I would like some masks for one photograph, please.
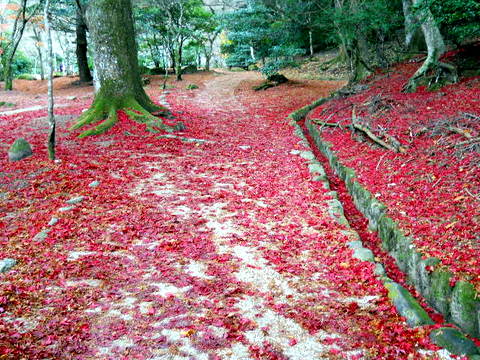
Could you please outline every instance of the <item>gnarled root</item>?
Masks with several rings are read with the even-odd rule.
[[[441,86],[450,83],[454,83],[458,82],[458,76],[456,66],[438,61],[431,61],[427,59],[424,63],[410,79],[404,87],[404,92],[415,92],[418,86],[422,84],[426,85],[431,89],[437,86]]]
[[[146,125],[148,131],[157,132],[160,130],[172,132],[176,129],[163,123],[161,119],[153,115],[152,112],[159,114],[165,114],[169,113],[166,109],[156,105],[150,101],[142,106],[135,98],[131,97],[113,100],[104,98],[100,95],[95,100],[90,109],[80,116],[77,121],[69,130],[79,129],[85,126],[99,122],[99,124],[82,133],[78,136],[81,138],[92,135],[97,135],[103,133],[115,125],[118,120],[117,111],[122,110],[132,119],[138,122]]]

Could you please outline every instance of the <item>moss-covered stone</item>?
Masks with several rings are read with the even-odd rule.
[[[478,319],[477,317],[480,306],[480,302],[476,298],[476,292],[474,287],[471,283],[464,281],[458,281],[453,289],[451,298],[450,311],[452,321],[459,326],[465,331],[471,335],[477,337],[479,336]]]
[[[376,275],[381,277],[386,275],[386,273],[385,269],[383,265],[379,263],[378,262],[375,266],[375,270],[374,271],[375,275]]]
[[[373,252],[369,249],[365,248],[361,247],[363,248],[355,248],[354,251],[353,257],[359,260],[363,261],[374,262],[374,256]]]
[[[388,292],[388,297],[391,299],[399,314],[405,318],[408,325],[414,327],[425,325],[430,325],[434,324],[433,320],[431,319],[425,311],[420,305],[407,290],[400,285],[394,282],[388,282],[384,284]]]
[[[433,331],[430,335],[432,342],[438,346],[446,349],[453,354],[458,355],[475,355],[480,354],[478,349],[473,341],[465,337],[461,332],[456,329],[452,328],[440,328]]]
[[[438,311],[448,318],[450,314],[450,301],[451,297],[452,289],[450,285],[451,273],[440,269],[438,269],[432,272],[431,279],[431,283],[429,297],[427,299],[432,306]]]
[[[342,225],[349,225],[348,220],[345,218],[342,204],[337,199],[327,200],[328,208],[328,212],[331,217],[338,223]]]
[[[309,164],[308,169],[309,167],[309,171],[311,174],[315,174],[319,176],[326,177],[326,174],[324,169],[320,163],[311,163],[313,164]]]
[[[377,231],[379,222],[386,210],[386,206],[381,203],[375,199],[371,199],[368,209],[369,217],[368,215],[369,221],[369,229],[373,231]]]
[[[188,84],[186,87],[187,90],[194,90],[199,88],[199,86],[195,84]]]
[[[32,155],[33,153],[32,149],[29,143],[23,138],[19,138],[13,143],[8,151],[8,157],[10,161],[18,161],[26,158]]]
[[[420,275],[419,271],[419,267],[422,259],[422,255],[420,253],[413,251],[407,260],[407,266],[406,264],[407,271],[406,271],[410,283],[415,286],[416,289],[420,291],[421,287]]]
[[[440,263],[440,260],[436,258],[430,258],[423,260],[419,263],[418,267],[419,285],[421,287],[416,289],[421,292],[426,299],[430,299],[431,287],[431,276],[433,267],[434,267]]]
[[[0,274],[3,273],[10,271],[17,263],[18,262],[14,259],[12,259],[6,258],[8,259],[4,259],[0,260]]]
[[[413,247],[411,240],[403,235],[398,229],[394,228],[392,234],[393,240],[395,244],[395,249],[391,253],[394,258],[395,258],[397,266],[405,273],[408,271],[408,265],[411,260],[411,257],[415,256],[416,252]]]
[[[380,220],[378,224],[378,229],[381,240],[382,238],[382,243],[385,250],[390,251],[394,250],[396,248],[396,244],[394,234],[394,230],[396,227],[396,225],[392,219],[388,217],[384,216]]]
[[[299,154],[300,156],[300,157],[306,160],[315,160],[315,155],[310,151],[303,151]]]

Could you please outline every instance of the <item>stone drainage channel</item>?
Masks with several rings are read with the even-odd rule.
[[[356,233],[358,239],[347,244],[354,252],[354,258],[375,263],[375,274],[387,289],[388,295],[399,314],[404,317],[408,325],[412,327],[419,327],[427,325],[434,325],[435,323],[411,293],[405,288],[387,276],[384,265],[375,257],[372,251],[364,246],[360,237],[350,225],[344,214],[343,206],[339,199],[336,191],[331,191],[330,212],[337,222],[349,228],[351,232]],[[345,177],[340,174],[335,164],[339,164],[338,160],[328,146],[323,141],[318,131],[313,124],[306,120],[309,113],[317,107],[327,102],[333,98],[323,98],[290,114],[287,118],[295,133],[304,149],[303,151],[298,151],[298,155],[307,161],[310,172],[314,181],[318,181],[325,189],[330,190],[330,183],[324,168],[314,153],[324,154],[335,172],[345,182]],[[480,350],[473,341],[468,338],[459,330],[451,327],[441,327],[431,332],[430,337],[433,343],[455,355],[467,356],[471,360],[480,360]],[[371,225],[378,230],[378,224],[375,224],[375,216],[368,216],[353,196],[356,208],[369,219]],[[378,208],[381,217],[384,210],[384,205]],[[301,126],[305,120],[305,127]],[[349,188],[348,192],[352,195]]]

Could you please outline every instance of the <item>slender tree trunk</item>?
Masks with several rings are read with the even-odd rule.
[[[309,30],[309,43],[310,51],[310,55],[312,58],[314,54],[313,41],[313,34],[311,30]]]
[[[175,49],[171,48],[169,48],[170,62],[171,60],[171,67],[176,74],[177,69],[176,68],[177,61],[176,60],[176,53]]]
[[[209,51],[205,51],[205,71],[210,71],[211,55],[211,54],[207,52]]]
[[[251,58],[254,62],[255,60],[256,62],[255,51],[253,46],[250,46],[250,52]]]
[[[45,78],[45,73],[43,59],[43,54],[40,47],[37,47],[37,51],[39,58],[40,68],[40,72],[41,80],[44,80]]]
[[[41,34],[39,30],[36,29],[38,28],[34,26],[33,29],[35,40],[37,42],[35,46],[38,54],[38,56],[40,67],[40,72],[41,80],[45,80],[45,71],[44,66],[43,53],[42,49],[40,45],[42,39],[41,38]]]
[[[182,74],[182,70],[183,50],[183,40],[179,43],[178,50],[178,56],[176,60],[176,80],[178,81],[182,81],[183,79]]]
[[[87,21],[93,43],[95,67],[100,87],[95,96],[94,102],[89,110],[82,115],[72,129],[76,129],[102,120],[98,125],[82,133],[81,137],[97,134],[104,132],[114,125],[118,120],[117,111],[122,110],[131,118],[139,122],[144,123],[149,131],[155,131],[159,128],[168,131],[173,131],[174,129],[162,123],[160,119],[150,113],[167,110],[152,102],[143,89],[138,65],[137,46],[135,41],[134,24],[130,0],[91,0],[87,9]]]
[[[50,4],[50,0],[46,0],[44,11],[44,18],[47,41],[48,75],[48,118],[50,131],[47,144],[48,148],[49,160],[55,160],[55,145],[56,127],[56,123],[54,113],[53,81],[53,52],[51,31],[50,24],[50,14],[49,10]]]
[[[87,27],[84,21],[83,15],[80,9],[77,9],[76,20],[76,51],[77,63],[79,72],[80,82],[92,82],[93,78],[88,65],[88,61],[87,52],[88,48],[86,31],[87,33]]]

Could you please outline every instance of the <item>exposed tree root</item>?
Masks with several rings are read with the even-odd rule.
[[[471,134],[469,130],[467,130],[453,126],[449,126],[447,129],[451,132],[461,135],[466,138],[468,139],[472,139],[473,136]]]
[[[438,61],[431,61],[427,59],[424,63],[410,79],[404,87],[404,92],[415,92],[419,85],[424,84],[428,86],[428,88],[432,89],[436,87],[450,83],[454,83],[458,82],[458,76],[456,66]]]
[[[393,144],[388,143],[384,141],[375,135],[368,127],[363,125],[359,123],[357,118],[355,114],[355,109],[353,109],[352,114],[352,124],[353,128],[362,132],[367,135],[370,139],[379,145],[385,148],[394,152],[405,152],[404,148],[400,146],[396,146]],[[395,139],[395,144],[399,144],[400,143],[396,140]],[[390,134],[387,138],[393,138]]]
[[[360,131],[377,144],[385,148],[394,152],[401,153],[406,153],[407,149],[394,137],[386,132],[382,132],[381,136],[388,140],[388,142],[383,140],[372,132],[372,131],[368,126],[364,125],[359,122],[355,112],[355,107],[352,111],[352,123],[344,126],[352,131]],[[336,127],[343,128],[340,123],[335,123],[323,122],[318,119],[311,120],[316,124],[322,127]]]
[[[131,97],[120,99],[114,99],[110,100],[98,95],[90,109],[80,116],[75,124],[69,130],[76,130],[88,125],[94,124],[99,122],[99,124],[80,134],[79,137],[81,138],[92,135],[97,135],[103,133],[115,125],[118,120],[117,111],[122,110],[132,119],[137,122],[145,124],[148,131],[155,132],[161,130],[169,132],[173,132],[175,128],[164,124],[161,119],[153,115],[152,112],[159,113],[169,113],[166,109],[155,104],[149,100],[145,101],[141,104],[135,98]]]

